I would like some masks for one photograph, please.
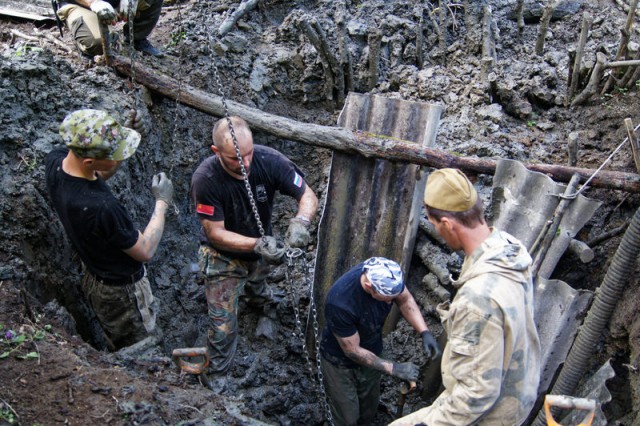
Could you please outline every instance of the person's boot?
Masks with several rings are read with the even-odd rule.
[[[134,48],[138,51],[142,52],[155,57],[160,57],[164,56],[164,52],[152,45],[147,39],[142,39],[144,40],[134,41]]]

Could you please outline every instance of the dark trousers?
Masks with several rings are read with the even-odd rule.
[[[381,372],[364,366],[358,366],[353,369],[337,367],[321,356],[321,364],[325,389],[328,397],[335,426],[347,426],[370,425],[376,413],[380,397]]]

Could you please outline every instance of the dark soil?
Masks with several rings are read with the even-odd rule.
[[[324,424],[324,408],[297,332],[294,306],[301,306],[301,321],[305,324],[309,289],[300,270],[293,271],[291,283],[285,278],[286,264],[275,268],[269,280],[288,295],[269,316],[242,306],[240,342],[235,364],[227,376],[204,379],[181,373],[170,358],[173,348],[201,346],[206,328],[206,301],[195,270],[199,224],[191,209],[188,193],[191,173],[210,152],[210,129],[216,119],[146,90],[107,67],[96,65],[44,39],[34,43],[10,32],[58,34],[53,26],[1,17],[0,64],[0,280],[0,424],[261,424]],[[368,34],[377,27],[383,35],[377,86],[370,91],[390,97],[438,104],[444,107],[436,142],[437,148],[465,156],[502,157],[528,162],[568,164],[567,143],[570,132],[579,133],[580,155],[577,166],[596,169],[625,138],[624,117],[638,122],[639,87],[619,88],[573,108],[566,107],[568,47],[576,45],[583,11],[594,16],[584,61],[593,65],[596,51],[604,51],[612,61],[627,14],[612,0],[575,0],[577,10],[552,21],[542,57],[534,54],[538,23],[527,24],[520,38],[516,22],[509,18],[516,2],[499,1],[473,2],[468,14],[459,6],[449,5],[445,56],[441,51],[438,36],[427,15],[438,20],[437,2],[426,2],[422,69],[416,67],[417,2],[346,1],[346,7],[355,92],[368,92]],[[132,107],[142,112],[146,130],[141,148],[108,183],[141,228],[145,226],[152,211],[151,176],[164,170],[174,182],[177,208],[169,216],[160,248],[148,268],[152,287],[161,304],[160,325],[165,333],[161,343],[133,356],[99,350],[103,345],[96,325],[77,290],[80,277],[79,264],[50,205],[44,183],[44,156],[61,142],[56,129],[67,113],[80,108],[104,109],[123,119]],[[213,67],[216,63],[224,92],[231,100],[303,122],[334,126],[341,107],[325,87],[325,64],[291,17],[295,9],[317,19],[332,46],[337,52],[335,14],[342,1],[262,1],[221,40],[208,39],[239,2],[229,0],[216,2],[167,2],[151,40],[169,54],[160,59],[137,56],[133,59],[199,89],[219,94]],[[638,376],[640,349],[640,310],[637,303],[638,273],[629,282],[590,367],[595,369],[610,357],[617,374],[608,386],[614,398],[604,409],[610,424],[640,425],[640,383]],[[638,206],[638,195],[606,189],[590,189],[585,194],[604,203],[578,236],[583,242],[629,221]],[[276,148],[297,162],[321,200],[326,189],[331,152],[258,132],[256,141]],[[600,284],[621,238],[620,234],[595,247],[596,259],[586,265],[566,253],[553,275],[574,287],[593,290]],[[491,5],[497,37],[496,90],[488,93],[481,78],[481,8]],[[403,320],[385,341],[389,359],[422,363],[417,337]],[[432,306],[438,300],[421,283],[428,271],[416,255],[409,274],[409,285],[435,334],[442,332]],[[387,424],[395,413],[399,382],[385,376],[381,404],[374,424]],[[295,206],[291,200],[280,198],[273,215],[277,234],[282,235]],[[636,170],[628,145],[605,168],[635,174]],[[407,411],[424,406],[416,391],[407,401]],[[491,185],[491,177],[480,177],[479,181]],[[311,263],[316,255],[311,249],[306,256]],[[68,31],[63,42],[72,47]],[[635,29],[630,40],[639,42]],[[128,56],[127,45],[118,47]]]

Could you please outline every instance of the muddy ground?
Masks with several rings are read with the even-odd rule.
[[[304,315],[308,302],[307,287],[299,271],[294,271],[292,284],[285,279],[286,265],[275,268],[269,280],[289,293],[274,312],[256,312],[242,307],[239,349],[234,367],[225,377],[208,377],[210,389],[194,376],[181,374],[170,358],[172,348],[199,345],[206,329],[206,302],[193,270],[196,259],[198,224],[187,197],[191,173],[210,152],[210,127],[216,119],[136,86],[107,67],[96,65],[43,38],[28,40],[9,30],[35,37],[37,31],[57,38],[57,30],[50,25],[3,18],[0,43],[0,239],[0,424],[261,424],[306,425],[323,424],[325,415],[314,377],[309,374],[301,341],[296,335],[294,308],[299,294]],[[627,13],[613,0],[566,1],[569,12],[552,21],[542,57],[534,54],[538,23],[528,22],[521,37],[512,15],[515,2],[499,1],[475,2],[467,12],[452,3],[447,9],[446,54],[442,52],[437,33],[428,17],[438,20],[437,2],[345,1],[354,90],[443,105],[444,110],[436,140],[436,147],[467,156],[511,158],[527,162],[568,164],[567,141],[571,132],[578,132],[580,147],[578,166],[596,169],[626,137],[623,121],[627,116],[638,122],[638,85],[615,89],[574,108],[566,107],[568,48],[577,42],[582,12],[590,12],[594,19],[585,51],[585,62],[592,65],[598,50],[613,58]],[[154,292],[161,302],[160,325],[164,331],[163,342],[136,355],[107,353],[94,322],[78,293],[79,265],[45,193],[43,158],[60,140],[56,129],[66,114],[78,108],[102,108],[122,118],[131,107],[142,111],[146,130],[142,146],[109,183],[141,228],[146,224],[152,209],[151,175],[165,170],[175,183],[176,209],[169,215],[162,243],[148,270]],[[337,51],[335,13],[342,1],[262,1],[223,38],[209,43],[208,37],[236,7],[236,1],[167,3],[151,40],[169,54],[163,58],[133,57],[147,65],[197,88],[218,93],[212,65],[216,62],[226,95],[235,101],[304,122],[334,126],[340,109],[337,95],[325,89],[325,65],[293,19],[303,13],[318,20],[332,49]],[[629,284],[594,357],[593,369],[611,357],[617,376],[608,384],[614,399],[604,407],[609,424],[640,425],[640,383],[637,370],[640,353],[640,309],[637,301],[638,281],[635,277]],[[585,194],[604,203],[577,237],[585,242],[630,220],[638,205],[638,194],[591,188]],[[298,163],[321,200],[327,184],[331,152],[257,133],[255,140],[278,149]],[[565,255],[553,275],[576,288],[596,289],[621,238],[619,234],[594,247],[596,260],[584,265],[571,255]],[[496,39],[496,90],[488,94],[481,78],[481,9],[484,4],[492,6]],[[403,322],[385,341],[390,359],[422,363],[416,337]],[[432,308],[437,299],[420,284],[427,270],[415,255],[408,282],[436,335],[442,331]],[[385,377],[376,425],[388,424],[394,413],[400,383]],[[382,35],[378,82],[370,89],[368,34],[377,28]],[[416,67],[416,30],[419,5],[426,6],[422,69]],[[282,236],[294,206],[290,200],[280,199],[274,213],[276,232]],[[609,163],[607,170],[636,172],[628,146]],[[406,411],[425,405],[415,394],[408,399]],[[491,185],[491,176],[479,176],[480,185]],[[315,257],[312,244],[307,255],[309,262]],[[68,33],[64,33],[65,46],[71,46]],[[632,32],[631,40],[638,42],[638,32]]]

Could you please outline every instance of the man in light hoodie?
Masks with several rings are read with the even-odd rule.
[[[520,425],[525,421],[536,400],[540,373],[540,343],[534,321],[533,286],[530,270],[531,258],[526,249],[515,237],[487,225],[481,200],[472,184],[462,172],[456,169],[442,169],[431,173],[427,181],[424,200],[428,218],[452,250],[463,250],[466,256],[459,278],[452,283],[458,289],[453,301],[440,304],[437,309],[448,338],[441,364],[444,391],[431,405],[393,422],[393,426],[422,424],[430,426],[453,425]]]

